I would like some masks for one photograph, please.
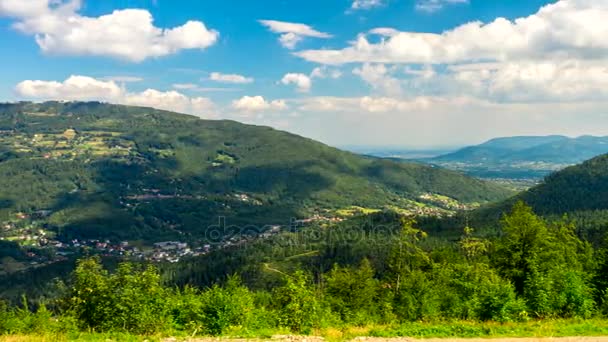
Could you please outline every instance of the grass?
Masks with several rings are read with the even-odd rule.
[[[455,321],[449,322],[414,322],[397,325],[379,325],[319,328],[312,331],[311,335],[323,337],[328,342],[339,342],[353,339],[357,337],[369,337],[392,338],[399,337],[422,338],[444,338],[448,340],[452,338],[500,338],[525,337],[534,338],[547,337],[608,336],[608,320],[598,319],[583,320],[573,319],[560,319],[511,323]],[[41,334],[0,336],[0,342],[25,342],[100,341],[162,341],[165,335],[140,336],[123,333],[81,333],[55,334]],[[279,335],[291,335],[288,331],[275,329],[255,331],[243,331],[237,328],[222,337],[228,339],[232,338],[265,339]],[[187,340],[189,336],[178,336],[176,340]]]
[[[360,336],[387,337],[442,338],[489,338],[512,337],[557,337],[580,336],[608,336],[608,320],[597,319],[587,320],[570,319],[572,320],[558,319],[560,320],[544,320],[515,323],[481,322],[458,321],[452,322],[414,322],[393,326],[372,326],[364,328],[346,329],[343,337],[348,339]]]

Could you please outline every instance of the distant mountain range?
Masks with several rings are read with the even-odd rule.
[[[608,152],[608,137],[584,136],[573,138],[557,135],[549,136],[524,136],[496,138],[479,145],[466,147],[457,151],[434,157],[417,160],[427,163],[438,165],[446,168],[458,170],[480,177],[495,178],[541,178],[550,173],[584,161]]]
[[[559,164],[575,164],[604,153],[608,153],[608,137],[583,136],[575,138],[571,138],[564,136],[555,135],[551,136],[527,136],[496,138],[479,145],[467,147],[451,153],[432,158],[431,161],[446,162],[459,162],[473,164],[478,163],[541,162]]]

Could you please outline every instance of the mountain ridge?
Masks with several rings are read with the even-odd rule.
[[[559,135],[550,135],[548,136],[520,136],[495,138],[478,145],[469,146],[451,153],[429,159],[429,161],[446,162],[478,163],[483,162],[543,162],[566,163],[578,163],[602,153],[608,153],[608,136],[595,136],[585,135],[571,138]]]

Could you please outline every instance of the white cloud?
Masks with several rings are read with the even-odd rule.
[[[316,78],[323,79],[327,78],[336,79],[340,78],[342,76],[342,72],[338,69],[331,69],[326,66],[321,66],[323,67],[315,67],[311,73],[309,78]]]
[[[430,79],[434,78],[437,74],[432,65],[427,65],[422,68],[419,69],[415,69],[409,66],[405,66],[404,73],[405,73],[409,75],[413,75],[419,77],[423,79]]]
[[[215,81],[219,82],[228,83],[245,84],[254,82],[254,79],[252,78],[236,74],[224,74],[217,72],[212,72],[210,75],[209,79]]]
[[[608,99],[608,67],[604,61],[590,61],[568,60],[566,61],[523,62],[512,62],[499,64],[477,65],[469,69],[463,68],[455,69],[449,76],[456,87],[468,87],[470,92],[484,98],[491,98],[499,101],[520,102],[535,102],[550,101],[557,102]]]
[[[88,17],[78,14],[80,7],[80,0],[0,0],[0,16],[14,17],[17,21],[13,26],[23,33],[35,36],[37,44],[44,53],[62,55],[83,55],[104,56],[136,62],[140,62],[148,58],[165,56],[177,53],[185,49],[204,49],[216,43],[219,36],[217,31],[208,29],[202,21],[188,21],[184,25],[167,29],[154,27],[152,14],[146,10],[138,9],[115,10],[111,13],[97,17]]]
[[[305,24],[285,22],[273,20],[259,20],[260,23],[268,28],[272,32],[281,34],[279,41],[285,47],[289,49],[294,49],[297,44],[305,37],[324,38],[329,38],[333,36],[330,34],[318,31],[314,29],[310,26]]]
[[[20,83],[16,86],[16,92],[21,96],[28,98],[68,100],[109,100],[119,98],[124,95],[124,90],[113,81],[103,81],[84,76],[71,76],[63,82],[34,80],[27,80]]]
[[[102,80],[113,81],[121,83],[131,83],[140,82],[144,80],[144,79],[140,77],[130,76],[107,76],[102,78]]]
[[[375,90],[380,91],[381,93],[393,96],[397,96],[402,93],[401,82],[396,78],[391,76],[394,69],[387,68],[384,64],[375,64],[365,63],[362,67],[353,69],[353,74],[358,75]]]
[[[433,13],[442,10],[445,6],[455,4],[468,4],[470,0],[417,0],[416,4],[415,6],[416,10],[425,12],[429,13]]]
[[[283,76],[281,83],[287,85],[293,84],[296,85],[297,91],[305,93],[305,92],[309,92],[312,86],[312,82],[310,77],[304,74],[298,73],[288,73]]]
[[[34,80],[28,80],[21,82],[16,86],[15,91],[20,97],[41,100],[69,100],[82,101],[93,100],[104,101],[121,104],[143,106],[198,115],[207,118],[216,117],[216,107],[210,99],[202,97],[189,97],[176,91],[161,91],[150,89],[137,93],[128,92],[125,88],[121,87],[114,81],[105,81],[83,76],[71,76],[63,82]]]
[[[247,112],[253,112],[269,110],[271,111],[284,110],[288,108],[287,103],[283,100],[278,100],[268,101],[261,96],[245,96],[237,100],[233,100],[232,107],[237,110]]]
[[[352,4],[351,5],[351,9],[356,10],[366,10],[381,6],[384,4],[382,0],[354,0]]]
[[[148,89],[140,93],[127,93],[122,103],[129,105],[136,105],[187,113],[195,114],[207,118],[215,117],[215,105],[209,98],[199,97],[188,97],[176,91],[168,91],[164,92],[152,89]]]
[[[462,105],[467,102],[472,102],[476,100],[465,98],[453,98],[431,97],[423,96],[411,98],[406,98],[367,96],[362,97],[314,97],[298,100],[293,100],[299,105],[297,109],[307,112],[311,111],[322,112],[355,112],[378,113],[391,112],[395,113],[413,111],[422,111],[445,104],[452,105]]]
[[[362,144],[393,146],[450,146],[477,143],[498,136],[562,134],[575,136],[585,134],[608,135],[608,128],[605,124],[608,118],[606,101],[563,102],[559,103],[541,102],[534,105],[515,103],[503,103],[485,100],[469,96],[423,96],[401,97],[364,96],[362,97],[313,97],[304,99],[292,100],[295,107],[301,114],[291,125],[296,132],[335,145]]]
[[[503,18],[499,18],[487,24],[473,22],[462,25],[440,34],[428,33],[404,32],[394,33],[377,43],[370,42],[364,33],[350,46],[340,50],[309,50],[295,53],[306,60],[325,64],[340,64],[362,62],[391,63],[410,63],[433,64],[487,61],[538,60],[566,58],[589,59],[604,59],[608,54],[608,42],[605,38],[608,34],[608,2],[589,0],[562,0],[543,7],[535,14],[512,21]]]
[[[191,83],[177,83],[179,84],[174,84],[171,86],[175,89],[182,90],[190,90],[195,89],[199,86],[198,85]]]

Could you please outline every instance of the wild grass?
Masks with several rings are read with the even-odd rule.
[[[329,327],[315,329],[310,332],[311,335],[323,337],[327,342],[339,342],[351,340],[358,337],[369,337],[392,338],[400,337],[419,338],[441,338],[447,341],[451,338],[515,338],[572,337],[583,336],[587,337],[608,336],[608,320],[600,319],[581,320],[575,319],[558,319],[554,320],[536,320],[527,322],[513,323],[455,321],[437,322],[414,322],[397,325],[381,325]],[[124,341],[128,342],[143,341],[160,341],[172,337],[179,341],[188,341],[192,336],[167,332],[151,336],[136,335],[124,333],[101,333],[74,332],[70,333],[48,333],[24,335],[10,335],[0,336],[0,342],[38,342],[89,341],[93,342]],[[278,336],[290,335],[289,331],[277,329],[262,329],[257,331],[243,330],[235,327],[222,336],[223,339],[256,339],[263,340]]]

